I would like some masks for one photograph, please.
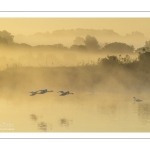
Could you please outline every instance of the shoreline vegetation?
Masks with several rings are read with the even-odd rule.
[[[8,67],[0,71],[0,89],[4,91],[11,91],[15,90],[24,92],[31,91],[38,88],[39,89],[43,88],[52,89],[67,89],[73,91],[104,91],[108,92],[129,91],[137,91],[135,92],[149,91],[150,85],[150,51],[149,53],[150,45],[150,41],[146,41],[144,46],[136,50],[135,51],[134,46],[123,43],[118,42],[108,43],[102,47],[94,36],[87,35],[85,38],[78,37],[74,40],[76,44],[72,45],[69,49],[62,44],[46,45],[31,46],[24,43],[20,44],[13,42],[14,36],[10,33],[6,31],[0,31],[0,50],[1,54],[0,61],[0,65],[4,64]],[[60,60],[59,65],[53,65]],[[80,59],[76,59],[80,57]]]
[[[0,85],[1,89],[15,89],[17,90],[34,89],[42,87],[57,88],[64,89],[68,89],[80,91],[81,90],[102,91],[115,92],[124,90],[130,91],[130,90],[138,92],[145,91],[149,91],[150,85],[150,67],[149,63],[150,59],[150,52],[144,52],[139,55],[137,59],[132,59],[128,54],[123,58],[120,54],[118,57],[114,55],[110,56],[100,59],[98,59],[97,63],[90,64],[86,63],[76,66],[60,66],[56,67],[42,66],[33,67],[35,66],[24,66],[20,64],[14,64],[11,66],[7,66],[6,70],[0,71],[0,81],[1,79]]]

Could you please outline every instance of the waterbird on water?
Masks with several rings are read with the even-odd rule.
[[[142,102],[142,100],[140,99],[136,99],[134,96],[133,98],[135,102]]]

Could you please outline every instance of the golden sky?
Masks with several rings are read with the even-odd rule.
[[[116,32],[122,35],[125,35],[126,33],[130,33],[133,31],[138,31],[144,33],[145,37],[150,37],[150,18],[0,18],[0,31],[5,30],[6,30],[14,35],[19,34],[29,35],[38,32],[44,32],[48,31],[51,32],[58,29],[74,29],[78,28],[93,29],[112,29]]]

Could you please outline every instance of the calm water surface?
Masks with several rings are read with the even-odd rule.
[[[112,94],[104,93],[76,93],[65,96],[61,96],[57,93],[53,92],[54,93],[39,94],[34,96],[30,96],[27,94],[20,94],[16,95],[14,94],[3,97],[0,100],[0,132],[150,132],[150,94],[141,95],[137,98],[143,99],[143,102],[134,102],[133,98],[133,94],[121,94],[116,93]]]

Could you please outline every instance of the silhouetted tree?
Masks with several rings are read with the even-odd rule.
[[[138,54],[148,51],[150,49],[147,47],[142,47],[138,48],[136,51],[135,49],[135,53],[139,53]]]
[[[0,44],[7,44],[8,43],[6,39],[1,37],[0,38]]]
[[[142,71],[146,72],[144,71],[149,72],[150,68],[150,64],[149,66],[150,62],[150,52],[144,52],[146,53],[142,52],[144,53],[140,53],[138,57],[140,66],[142,70]]]
[[[68,48],[61,44],[55,44],[53,45],[40,45],[34,46],[34,48],[41,49],[54,50],[68,50]]]
[[[62,44],[55,44],[51,46],[55,47],[53,48],[60,49],[69,49]]]
[[[120,63],[119,59],[117,58],[119,57],[112,55],[114,56],[109,56],[109,55],[105,58],[103,58],[100,62],[99,60],[99,64],[102,63],[104,65],[108,66],[112,66]]]
[[[83,45],[84,43],[84,38],[80,37],[76,37],[74,41],[73,40],[74,44],[75,45]]]
[[[150,48],[150,40],[148,41],[145,42],[145,47]]]
[[[70,48],[70,50],[86,50],[87,49],[85,45],[72,45]]]
[[[113,43],[112,43],[105,45],[102,49],[103,52],[110,53],[114,53],[112,54],[116,53],[123,54],[121,53],[126,54],[133,53],[134,49],[134,47],[132,46],[126,45],[128,44],[115,42]]]
[[[100,48],[100,44],[99,46],[98,42],[96,38],[89,35],[87,35],[84,42],[86,47],[88,48],[86,49],[93,50],[99,50]]]
[[[4,30],[5,31],[0,31],[0,37],[5,38],[6,39],[8,43],[12,43],[13,41],[13,37],[15,36],[11,35],[12,34],[8,32]]]
[[[140,53],[138,57],[140,62],[144,62],[149,63],[150,61],[150,52],[146,52],[144,53]]]

